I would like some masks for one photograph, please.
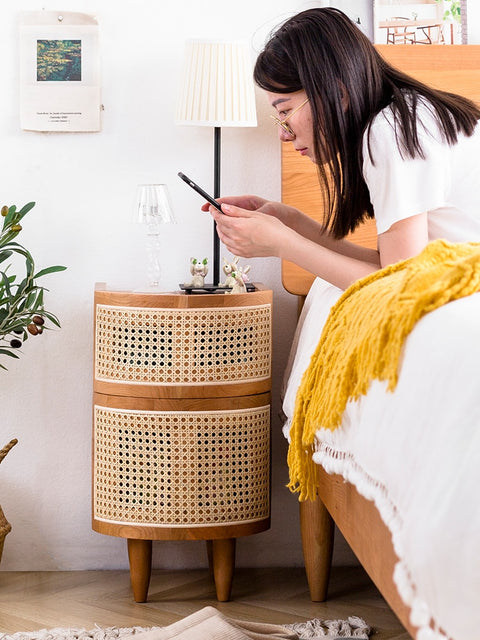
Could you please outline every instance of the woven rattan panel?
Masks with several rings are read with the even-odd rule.
[[[179,309],[134,308],[96,305],[95,376],[97,380],[138,384],[177,385],[193,384],[199,385],[262,380],[270,377],[271,305],[227,308]]]
[[[95,406],[94,499],[94,518],[106,522],[155,525],[160,526],[207,526],[256,521],[269,517],[270,407],[265,406],[233,411],[170,412],[130,411]]]

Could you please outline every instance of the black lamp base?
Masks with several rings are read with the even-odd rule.
[[[180,284],[179,286],[181,290],[185,291],[186,294],[202,294],[223,293],[227,293],[231,291],[231,287],[227,287],[219,285],[209,284],[205,284],[201,287],[197,287],[183,284]],[[247,293],[249,292],[256,291],[256,286],[252,283],[245,283]]]

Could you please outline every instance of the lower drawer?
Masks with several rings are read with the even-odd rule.
[[[188,401],[151,401],[103,396],[97,393],[94,400],[93,439],[93,528],[105,533],[105,524],[110,534],[123,535],[122,531],[130,531],[125,537],[133,537],[130,527],[148,527],[150,538],[152,530],[166,528],[174,532],[175,528],[218,527],[268,521],[270,513],[270,394],[261,394],[249,397]],[[160,539],[167,536],[159,531]]]

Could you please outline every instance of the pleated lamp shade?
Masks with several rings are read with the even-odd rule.
[[[186,44],[183,83],[181,87],[176,116],[176,124],[222,127],[257,127],[255,97],[249,49],[246,42],[229,42],[221,41],[189,40]]]

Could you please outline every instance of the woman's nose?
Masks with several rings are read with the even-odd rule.
[[[295,137],[295,135],[288,132],[282,127],[279,127],[279,137],[282,142],[292,141]]]

